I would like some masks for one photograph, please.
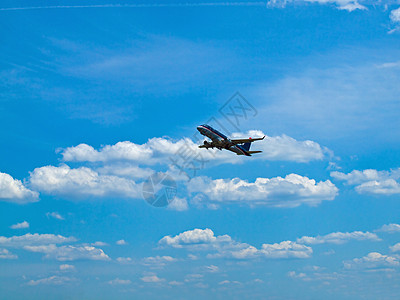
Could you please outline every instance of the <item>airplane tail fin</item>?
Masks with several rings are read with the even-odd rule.
[[[250,150],[251,142],[247,143],[244,143],[242,146],[242,148],[246,150],[247,151],[249,151]]]

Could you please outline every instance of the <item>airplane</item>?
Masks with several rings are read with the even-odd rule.
[[[197,126],[197,130],[203,135],[211,139],[213,141],[209,142],[206,139],[203,144],[198,147],[207,149],[212,148],[216,148],[220,150],[225,149],[234,152],[238,155],[242,155],[251,156],[251,154],[263,152],[261,151],[250,151],[250,147],[252,142],[260,140],[264,140],[265,136],[261,138],[237,139],[230,139],[226,136],[210,126],[206,124]]]

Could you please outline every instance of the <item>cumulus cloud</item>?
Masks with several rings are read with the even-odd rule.
[[[128,198],[136,198],[140,197],[140,188],[133,180],[107,175],[101,175],[97,172],[87,167],[81,167],[73,169],[66,165],[59,166],[48,166],[37,168],[32,172],[29,180],[32,187],[44,193],[60,196],[64,196],[80,198],[89,196],[104,197],[110,196]]]
[[[24,229],[29,228],[29,223],[27,221],[23,221],[23,222],[15,224],[10,226],[11,229]]]
[[[30,280],[27,284],[32,286],[41,285],[39,284],[50,285],[60,285],[71,282],[76,281],[76,279],[74,278],[67,277],[63,276],[59,276],[55,275],[47,278],[44,278],[36,280]]]
[[[159,242],[160,245],[164,245],[169,246],[176,248],[182,248],[185,246],[193,246],[195,247],[203,245],[215,244],[216,243],[230,242],[233,240],[227,235],[219,236],[215,236],[213,231],[207,228],[205,229],[195,229],[186,231],[175,236],[174,237],[168,236],[163,237]]]
[[[122,239],[115,242],[117,243],[115,244],[120,245],[127,245],[127,242],[124,240]]]
[[[311,247],[303,245],[290,241],[284,241],[280,243],[270,244],[263,244],[260,249],[248,244],[235,241],[228,235],[215,236],[213,230],[206,228],[208,229],[197,229],[186,231],[175,236],[164,236],[159,242],[160,245],[165,247],[167,246],[177,248],[185,248],[192,251],[208,251],[207,258],[212,258],[225,257],[239,259],[250,259],[260,257],[271,259],[290,258],[307,258],[311,256],[312,252]]]
[[[249,182],[238,178],[230,179],[219,179],[213,180],[207,177],[196,177],[186,184],[190,193],[196,193],[200,192],[206,195],[210,201],[217,203],[242,203],[250,205],[265,205],[279,207],[296,207],[302,204],[306,204],[311,206],[315,206],[326,200],[333,200],[337,194],[338,190],[335,185],[328,180],[317,182],[313,179],[295,174],[289,174],[284,178],[280,177],[268,178],[257,178],[255,182]]]
[[[148,266],[155,267],[160,267],[164,266],[168,263],[175,262],[177,261],[177,259],[170,256],[156,256],[154,257],[147,257],[143,259],[143,264]]]
[[[368,232],[355,231],[353,232],[336,232],[328,234],[323,236],[319,236],[319,235],[315,237],[305,236],[297,239],[297,242],[301,244],[323,244],[327,243],[334,244],[342,244],[347,242],[351,240],[364,241],[362,240],[376,241],[380,241],[379,237],[376,234]]]
[[[188,210],[188,204],[186,198],[183,198],[175,197],[171,203],[169,203],[168,208],[168,209],[173,210],[180,211],[184,211]]]
[[[260,137],[265,136],[264,140],[253,144],[254,149],[260,150],[264,151],[256,156],[254,158],[272,161],[283,161],[306,162],[324,159],[326,155],[329,155],[330,151],[329,149],[321,147],[318,143],[310,140],[302,141],[298,141],[291,137],[284,135],[272,137],[265,135],[262,131],[254,130],[246,132],[245,136],[252,137]],[[232,138],[243,138],[243,134],[234,133]]]
[[[311,247],[305,246],[292,241],[284,241],[280,243],[270,244],[263,244],[261,250],[260,249],[261,254],[268,258],[307,258],[311,257],[313,251]]]
[[[17,259],[18,257],[18,256],[12,253],[8,250],[3,248],[0,248],[0,259]]]
[[[8,174],[0,172],[0,201],[4,201],[11,202],[19,204],[23,204],[33,202],[37,202],[39,199],[39,195],[36,191],[32,191],[24,186],[21,181],[14,178]]]
[[[398,224],[393,223],[391,224],[386,224],[384,225],[380,228],[374,231],[380,232],[395,233],[400,231],[400,225]]]
[[[364,183],[360,185],[355,188],[358,193],[363,194],[387,195],[399,194],[400,192],[400,185],[398,182],[393,179],[386,179],[388,180],[376,181],[372,181]]]
[[[37,234],[39,233],[31,234],[30,233],[20,236],[16,236],[8,237],[0,236],[0,246],[6,247],[19,248],[26,246],[34,246],[41,245],[56,244],[74,242],[77,240],[73,237],[65,237],[60,235],[48,234]]]
[[[56,244],[63,244],[71,242],[76,242],[76,238],[72,237],[65,237],[60,235],[48,234],[31,234],[29,233],[25,235],[8,237],[0,236],[0,246],[5,247],[23,249],[27,251],[41,253],[45,253],[45,258],[54,259],[61,261],[69,261],[81,259],[98,260],[109,260],[110,258],[100,249],[91,246],[83,245],[65,245],[59,246]]]
[[[388,195],[400,194],[400,184],[398,181],[400,178],[400,168],[392,170],[388,171],[378,171],[374,169],[369,169],[361,171],[355,170],[347,174],[340,172],[331,172],[331,176],[336,179],[344,181],[350,185],[356,185],[355,189],[358,193],[363,194]]]
[[[400,265],[399,257],[396,255],[394,256],[384,255],[377,252],[372,252],[367,255],[361,258],[356,258],[350,261],[345,261],[343,266],[347,269],[376,269],[392,267],[396,267]]]
[[[127,162],[111,162],[103,166],[96,168],[95,171],[102,175],[114,175],[120,177],[135,179],[141,179],[146,178],[150,176],[154,173],[154,170],[147,168],[141,168],[135,164]]]
[[[59,261],[89,260],[110,260],[109,256],[105,254],[103,250],[101,249],[90,246],[74,246],[70,245],[62,246],[57,246],[53,244],[48,245],[32,246],[24,246],[25,250],[33,252],[44,253],[46,258],[51,259],[55,259]]]
[[[111,170],[114,174],[119,171],[120,174],[124,173],[123,169],[129,166],[120,162],[130,162],[138,165],[171,164],[170,158],[185,153],[200,158],[204,161],[212,161],[218,163],[240,163],[241,159],[231,153],[214,149],[210,149],[207,151],[198,148],[198,144],[187,138],[174,141],[164,138],[151,138],[144,144],[136,144],[129,141],[119,142],[114,145],[107,145],[97,150],[91,146],[83,144],[61,150],[62,159],[67,162],[100,162],[107,163],[114,162],[112,168],[109,166],[103,170]],[[286,135],[271,137],[267,135],[263,141],[255,142],[254,149],[264,151],[253,158],[258,159],[274,161],[279,160],[285,161],[306,162],[324,159],[329,150],[320,146],[318,143],[309,140],[303,141],[298,141]],[[246,133],[233,133],[231,138],[236,138],[261,137],[265,135],[262,131],[257,131],[253,130]],[[146,171],[146,169],[139,169],[134,165],[134,171],[141,172]]]

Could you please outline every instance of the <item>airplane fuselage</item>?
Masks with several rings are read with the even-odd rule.
[[[214,148],[214,147],[220,150],[222,149],[226,149],[236,153],[236,154],[250,156],[248,153],[241,145],[235,144],[226,136],[217,130],[208,125],[200,125],[196,128],[201,134],[211,139],[212,141],[213,142],[209,142],[205,141],[203,147],[208,149],[209,148]]]

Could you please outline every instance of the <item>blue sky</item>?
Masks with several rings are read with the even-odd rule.
[[[265,2],[113,1],[34,1],[3,1],[0,8],[0,123],[0,263],[0,292],[5,299],[171,299],[227,299],[393,299],[399,294],[400,262],[400,219],[398,215],[400,188],[399,80],[400,74],[400,5],[398,1],[327,0],[277,1]],[[203,138],[196,133],[196,126],[206,122],[232,137],[266,136],[265,140],[253,144],[252,149],[264,152],[245,158],[226,151],[197,149]],[[155,208],[143,199],[142,184],[155,174],[170,176],[177,186],[176,197],[167,207]],[[236,108],[237,120],[227,113],[228,108]]]

